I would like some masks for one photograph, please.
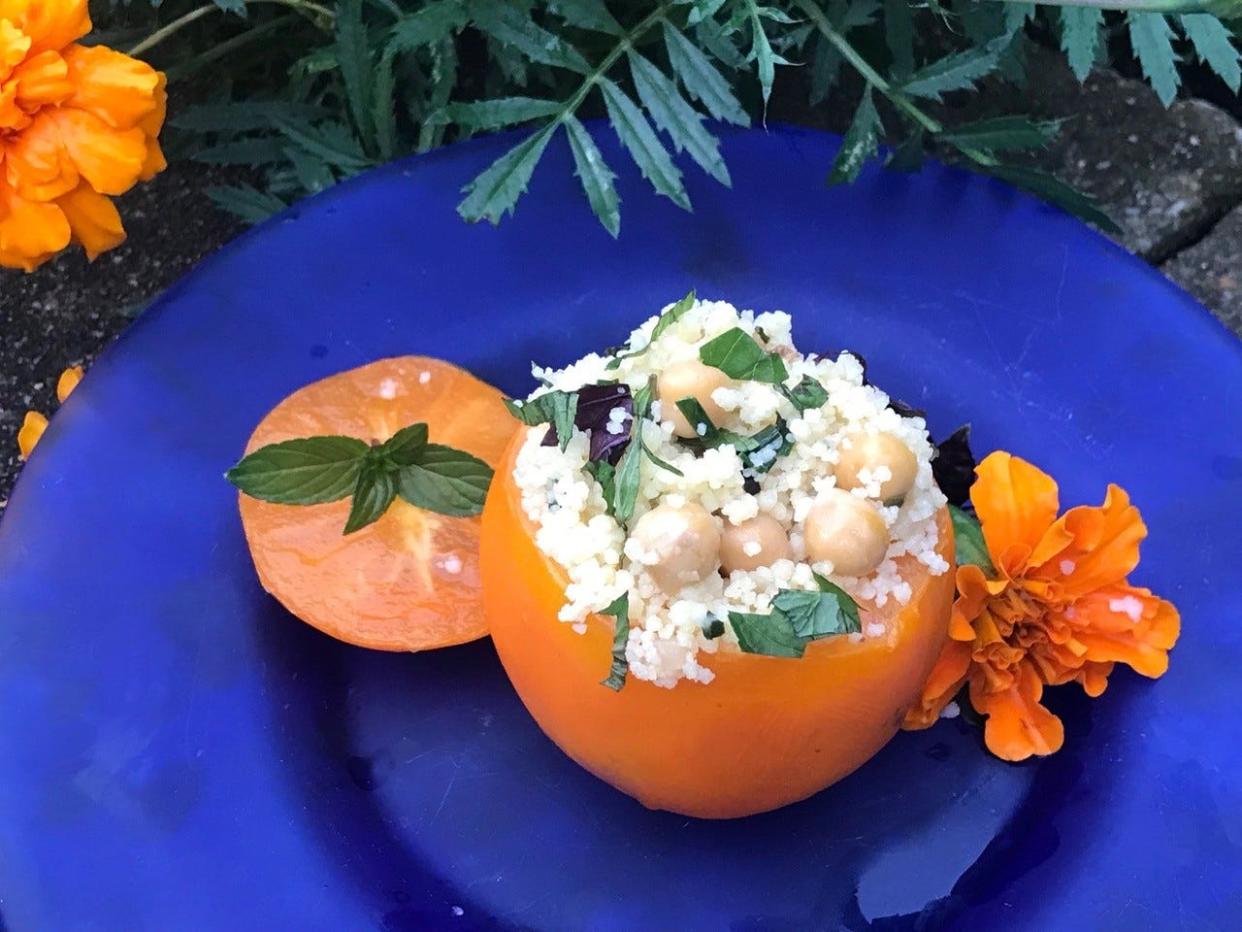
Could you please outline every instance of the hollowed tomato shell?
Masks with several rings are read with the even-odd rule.
[[[631,677],[619,693],[601,685],[610,666],[613,619],[592,615],[583,635],[556,617],[565,600],[566,573],[535,546],[533,525],[526,517],[511,473],[526,431],[519,431],[499,464],[482,518],[481,557],[485,614],[498,654],[519,696],[544,732],[569,756],[592,773],[651,808],[706,818],[732,818],[771,810],[808,797],[849,774],[874,755],[896,733],[907,707],[915,700],[946,639],[954,588],[952,572],[932,577],[914,559],[902,559],[903,574],[914,590],[908,605],[863,612],[862,623],[884,621],[888,635],[852,643],[844,636],[812,642],[801,659],[760,656],[727,649],[699,658],[716,676],[707,686],[684,681],[671,690]],[[952,564],[953,536],[947,509],[938,514],[940,554]]]

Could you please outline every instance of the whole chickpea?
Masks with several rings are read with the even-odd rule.
[[[679,507],[660,505],[642,515],[634,525],[632,536],[646,552],[655,555],[655,562],[646,566],[648,573],[660,588],[671,594],[690,584],[697,583],[716,570],[719,560],[721,534],[711,514],[699,504],[690,503]]]
[[[849,436],[850,443],[840,449],[840,458],[835,471],[838,488],[849,490],[862,486],[858,475],[863,468],[873,470],[881,466],[887,467],[892,475],[880,485],[880,500],[887,502],[901,499],[912,489],[917,475],[918,465],[915,455],[902,441],[887,433],[857,433]]]
[[[661,419],[674,423],[674,432],[678,437],[689,438],[697,436],[696,430],[676,406],[678,401],[688,398],[696,399],[713,423],[719,425],[727,413],[710,397],[715,389],[732,385],[732,380],[722,371],[696,360],[687,360],[666,366],[657,378],[657,394],[661,407]]]
[[[761,514],[736,525],[726,524],[721,536],[720,557],[723,571],[727,574],[740,570],[750,571],[763,566],[769,566],[781,559],[792,559],[792,547],[782,524],[770,515]]]
[[[811,562],[831,561],[834,573],[849,576],[865,576],[882,562],[888,547],[888,531],[883,519],[870,502],[835,487],[823,494],[807,515],[804,525],[805,546]]]

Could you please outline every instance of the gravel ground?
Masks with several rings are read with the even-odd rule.
[[[1081,88],[1054,53],[1035,63],[1042,79],[1017,101],[1010,87],[987,88],[962,111],[943,114],[950,123],[1013,110],[1014,105],[1048,118],[1073,114],[1057,143],[1040,158],[1040,164],[1098,197],[1123,229],[1122,244],[1169,274],[1242,336],[1242,291],[1237,283],[1242,232],[1242,129],[1229,113],[1201,100],[1182,100],[1166,111],[1145,84],[1109,71],[1098,72]],[[123,199],[122,210],[130,236],[127,244],[90,265],[79,253],[60,257],[31,276],[0,270],[0,516],[20,465],[14,437],[26,410],[55,411],[54,382],[65,366],[87,363],[122,330],[143,305],[196,264],[198,260],[238,234],[243,227],[214,208],[203,192],[207,186],[224,181],[219,172],[182,162]],[[832,103],[811,113],[796,77],[779,85],[769,115],[775,120],[843,130],[849,110]]]

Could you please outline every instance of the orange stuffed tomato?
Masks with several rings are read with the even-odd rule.
[[[785,313],[756,314],[688,297],[640,326],[614,357],[591,355],[558,372],[543,371],[544,386],[518,409],[525,424],[500,460],[482,518],[481,559],[485,616],[499,656],[523,702],[546,734],[579,765],[650,807],[706,818],[731,818],[770,810],[807,797],[854,771],[890,740],[935,662],[946,636],[953,591],[951,523],[930,469],[932,450],[922,419],[895,412],[849,353],[829,360],[796,352]]]

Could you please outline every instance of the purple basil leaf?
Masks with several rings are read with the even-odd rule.
[[[976,461],[969,443],[970,425],[965,424],[938,445],[932,464],[934,478],[950,503],[962,507],[968,506],[970,488],[974,481]]]
[[[618,462],[630,440],[630,425],[633,414],[633,400],[629,387],[620,383],[606,383],[608,384],[583,386],[579,391],[579,402],[574,425],[579,429],[590,432],[590,449],[589,460],[594,461],[605,461],[615,466]],[[620,406],[628,416],[622,423],[622,432],[615,434],[609,433],[607,429],[612,411]]]

